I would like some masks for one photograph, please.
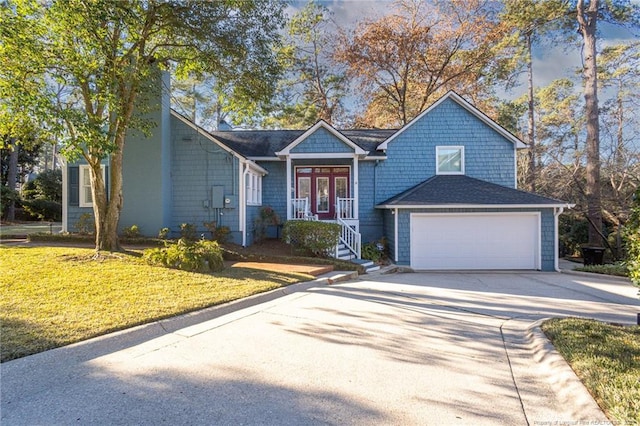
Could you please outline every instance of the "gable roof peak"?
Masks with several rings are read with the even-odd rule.
[[[455,102],[477,118],[486,124],[506,139],[514,144],[515,149],[526,148],[526,145],[518,138],[510,132],[489,117],[453,90],[450,90],[442,96],[426,109],[414,118],[397,132],[378,146],[376,150],[386,150],[388,145],[392,141],[417,122],[436,108],[445,101],[449,99]]]
[[[363,156],[369,153],[362,149],[359,145],[323,119],[320,119],[312,126],[301,135],[281,150],[275,153],[278,156],[285,156],[289,155],[291,150],[317,131],[318,129],[322,128],[326,130],[338,139],[353,149],[355,154]]]

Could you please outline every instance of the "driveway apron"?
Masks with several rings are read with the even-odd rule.
[[[2,364],[2,425],[63,424],[301,424],[395,424],[526,425],[583,422],[602,424],[607,420],[535,329],[538,319],[559,316],[583,316],[619,323],[635,323],[638,304],[637,289],[625,282],[604,277],[548,273],[414,273],[375,276],[338,285],[313,287],[184,328],[172,329],[169,321],[147,326],[149,338],[128,338],[126,333],[96,339]]]

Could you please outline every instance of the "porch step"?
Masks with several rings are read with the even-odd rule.
[[[351,251],[347,249],[343,249],[345,250],[340,250],[339,249],[337,258],[343,260],[351,260],[354,256],[352,252],[351,254]]]
[[[362,265],[365,269],[365,273],[368,273],[380,270],[380,266],[375,264],[373,261],[362,259],[356,259],[354,254],[341,242],[338,246],[337,259],[349,261]]]
[[[337,258],[341,260],[346,260],[348,261],[353,259],[354,257],[353,253],[342,243],[338,244]]]
[[[351,262],[358,264],[364,267],[365,269],[365,273],[368,273],[380,270],[380,266],[374,263],[373,261],[364,259],[351,259]]]

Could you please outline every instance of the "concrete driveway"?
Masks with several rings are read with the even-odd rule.
[[[331,286],[297,286],[298,291],[264,303],[242,303],[243,309],[224,308],[145,326],[2,364],[2,404],[1,421],[2,425],[71,424],[267,424],[271,425],[356,424],[433,424],[486,425],[601,424],[606,424],[606,419],[560,357],[552,350],[535,325],[542,318],[558,316],[582,316],[620,323],[635,323],[640,308],[636,288],[623,281],[604,277],[551,273],[408,273],[375,276]]]

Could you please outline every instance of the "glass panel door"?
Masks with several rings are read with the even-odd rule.
[[[348,196],[347,181],[347,177],[336,177],[335,180],[335,194],[336,198],[347,198]]]
[[[299,177],[298,179],[297,192],[297,198],[307,198],[310,203],[311,189],[311,179],[308,177]]]
[[[350,218],[352,214],[351,213],[351,205],[350,200],[345,200],[348,196],[347,177],[343,176],[339,177],[334,177],[334,185],[335,197],[336,209],[335,213],[337,217],[344,218]]]
[[[350,187],[349,183],[350,175],[350,168],[347,166],[301,166],[295,168],[296,178],[295,198],[305,198],[309,199],[308,208],[310,214],[317,215],[319,220],[326,220],[335,219],[337,212],[337,198],[348,198],[350,195]],[[340,208],[342,217],[350,217],[353,213],[353,202],[347,199]]]
[[[316,212],[321,213],[329,213],[329,177],[316,177]]]

